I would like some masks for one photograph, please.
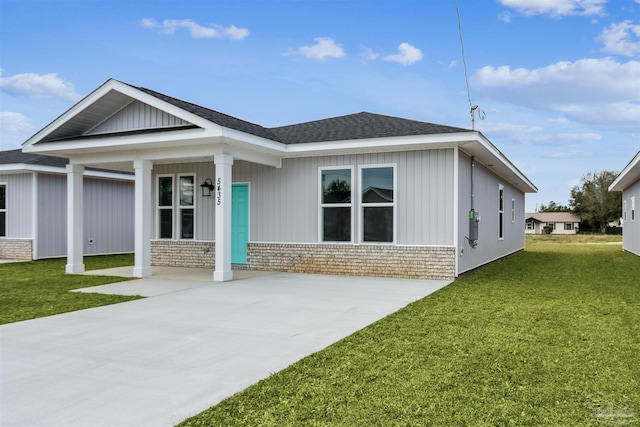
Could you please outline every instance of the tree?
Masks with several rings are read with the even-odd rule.
[[[557,203],[553,201],[550,201],[548,205],[543,204],[542,203],[538,209],[538,212],[571,212],[571,208],[568,207]]]
[[[621,217],[621,192],[609,192],[608,188],[618,175],[615,171],[606,171],[590,173],[582,177],[580,186],[576,186],[572,188],[569,204],[575,214],[580,215],[583,221],[598,229],[601,233],[605,232],[608,223]]]

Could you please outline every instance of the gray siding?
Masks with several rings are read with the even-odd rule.
[[[179,118],[150,106],[139,101],[134,101],[111,117],[88,132],[89,135],[107,133],[144,129],[170,127],[188,125],[189,123]]]
[[[627,211],[626,216],[626,220],[623,225],[623,248],[628,251],[640,256],[640,179],[624,190],[622,197],[626,202]],[[631,221],[631,198],[635,196],[635,221]]]
[[[66,222],[66,175],[38,174],[38,206],[37,219],[38,225],[37,230],[38,236],[36,253],[38,258],[61,257],[66,256],[67,223]]]
[[[33,238],[33,217],[32,213],[33,199],[33,190],[32,186],[33,178],[33,174],[29,173],[0,175],[0,183],[7,183],[7,195],[6,206],[7,210],[6,217],[6,227],[7,237],[12,238]]]
[[[396,243],[402,245],[453,245],[453,198],[454,190],[453,167],[453,149],[318,157],[283,160],[282,169],[236,160],[233,167],[233,182],[250,182],[250,242],[318,243],[319,225],[319,168],[325,166],[354,166],[354,174],[357,180],[358,165],[379,164],[396,164],[397,188],[397,234]],[[203,163],[153,165],[153,205],[154,237],[157,237],[157,188],[157,175],[167,174],[196,173],[196,221],[195,240],[215,240],[215,197],[202,197],[199,186],[207,177],[215,181],[215,169],[213,161]],[[354,228],[358,230],[358,215],[354,215]]]
[[[84,179],[84,251],[85,255],[134,252],[134,183],[129,181],[122,181],[88,178]],[[92,240],[93,244],[88,243]]]
[[[493,173],[486,167],[476,162],[475,166],[474,203],[475,210],[479,213],[481,220],[479,224],[478,243],[475,249],[471,247],[467,239],[469,235],[469,219],[468,214],[471,208],[471,158],[460,150],[459,157],[458,210],[459,231],[458,238],[458,274],[467,271],[522,249],[525,245],[524,220],[524,194],[513,186]],[[499,195],[499,184],[504,185],[504,240],[498,240],[499,228],[498,219]],[[511,199],[515,199],[515,222],[511,221]]]

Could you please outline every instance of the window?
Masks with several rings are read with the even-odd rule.
[[[0,237],[6,237],[6,188],[7,188],[6,184],[0,184]]]
[[[545,225],[551,229],[551,230],[555,230],[556,228],[556,223],[548,223]]]
[[[191,175],[181,175],[179,178],[179,200],[178,207],[179,215],[180,237],[182,239],[194,239],[194,200],[195,180],[195,176]]]
[[[320,193],[321,225],[321,240],[327,242],[352,242],[352,167],[340,167],[338,168],[324,168],[320,170],[321,194]]]
[[[622,209],[622,222],[624,225],[624,223],[627,219],[627,200],[625,199],[623,200]]]
[[[632,196],[630,200],[631,202],[631,211],[630,215],[632,223],[633,222],[635,222],[635,195],[633,198]]]
[[[515,215],[516,217],[515,210],[515,199],[512,199],[511,202],[511,222],[514,223],[515,223]]]
[[[498,229],[498,239],[500,240],[504,239],[504,186],[501,184],[499,184],[499,193],[498,216],[498,222],[499,220]]]
[[[161,239],[173,239],[176,235],[181,239],[194,239],[195,202],[195,175],[178,175],[177,180],[175,179],[174,175],[158,175],[158,182],[157,204],[158,208],[158,237]],[[173,184],[177,183],[177,187]]]
[[[573,230],[573,223],[565,223],[564,226],[564,230],[571,231],[569,230]]]
[[[394,166],[367,166],[361,167],[360,194],[362,234],[362,242],[394,242],[394,212],[395,208],[394,195],[395,191]]]
[[[527,223],[526,224],[526,230],[534,230],[534,223],[529,222]]]

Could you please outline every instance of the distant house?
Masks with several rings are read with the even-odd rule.
[[[538,190],[481,132],[466,129],[365,112],[272,128],[268,128],[150,90],[110,79],[23,144],[23,152],[69,157],[72,164],[68,169],[69,194],[82,199],[81,172],[91,166],[135,173],[135,277],[152,276],[152,266],[214,267],[213,281],[232,281],[234,268],[328,274],[452,279],[459,274],[524,249],[524,195]],[[83,241],[82,204],[70,207],[71,218],[81,218],[67,231],[70,241]],[[67,273],[84,271],[81,245],[69,248]]]
[[[0,259],[19,259],[26,260],[67,256],[67,159],[34,154],[27,154],[18,149],[0,152]],[[84,195],[83,199],[84,225],[83,254],[90,255],[134,252],[133,228],[134,187],[133,175],[88,169],[84,171]]]
[[[639,151],[627,166],[626,166],[609,187],[609,191],[622,191],[622,216],[621,220],[623,229],[623,249],[640,256],[640,218],[638,218],[638,209],[640,209],[640,153]]]
[[[551,234],[576,234],[579,229],[579,225],[581,221],[580,216],[565,212],[546,212],[542,213],[525,213],[525,234],[543,234],[545,227],[551,230]]]

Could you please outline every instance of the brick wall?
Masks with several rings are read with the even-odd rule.
[[[455,276],[455,249],[451,247],[420,247],[381,245],[344,245],[322,244],[292,244],[248,243],[248,265],[250,269],[322,274],[411,278],[452,280]]]
[[[0,259],[29,260],[33,260],[33,244],[32,239],[22,239],[4,238],[0,238]]]
[[[215,242],[195,241],[154,240],[151,240],[151,264],[154,266],[170,266],[200,268],[213,268],[215,263]]]

